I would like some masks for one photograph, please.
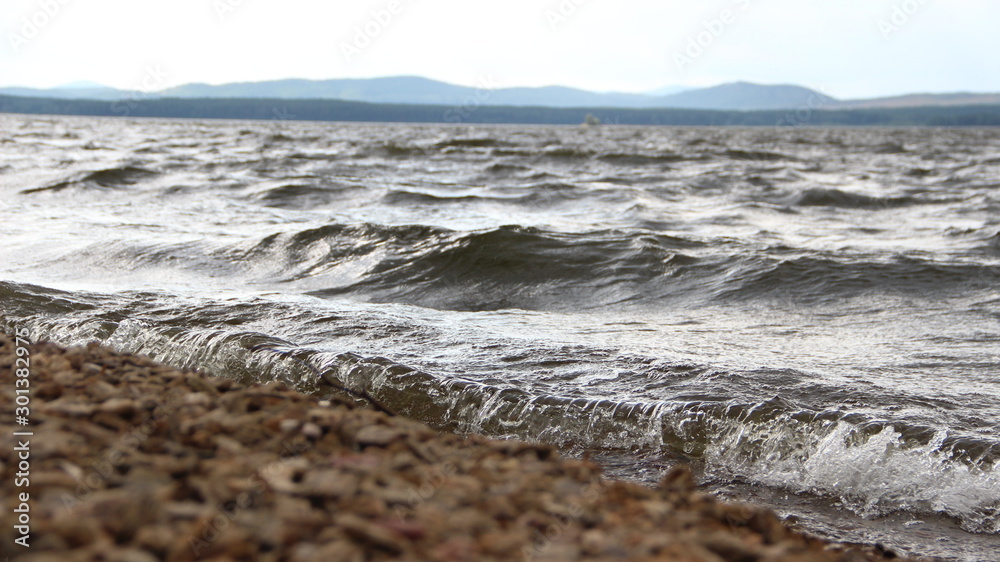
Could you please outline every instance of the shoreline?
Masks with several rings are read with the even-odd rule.
[[[564,458],[551,446],[440,433],[421,423],[335,399],[323,400],[291,390],[281,383],[250,385],[173,368],[95,345],[65,349],[49,342],[21,346],[30,362],[28,426],[16,426],[16,347],[14,338],[0,334],[0,470],[3,474],[0,555],[19,559],[114,560],[522,560],[861,561],[896,558],[872,546],[825,542],[787,528],[769,508],[720,501],[696,488],[689,471],[680,467],[667,474],[656,487],[603,479],[596,463]],[[27,504],[29,548],[16,544],[20,504]],[[18,448],[29,448],[29,482],[18,481]],[[28,430],[27,447],[13,433]]]

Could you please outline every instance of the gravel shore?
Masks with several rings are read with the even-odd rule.
[[[562,459],[551,447],[440,433],[414,421],[344,402],[319,400],[276,383],[254,386],[177,369],[94,345],[65,349],[47,342],[24,347],[30,360],[28,425],[17,425],[16,348],[13,337],[0,336],[0,498],[0,555],[19,560],[99,560],[139,562],[161,560],[414,560],[528,560],[843,561],[880,560],[893,557],[875,548],[826,543],[787,529],[770,510],[750,505],[720,502],[696,489],[688,471],[676,468],[655,488],[601,479],[599,467],[586,461]]]

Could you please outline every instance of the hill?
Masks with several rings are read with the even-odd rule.
[[[734,111],[824,109],[867,109],[936,106],[1000,105],[1000,94],[921,94],[862,100],[838,100],[822,92],[791,84],[766,85],[743,82],[734,82],[706,88],[688,89],[668,87],[646,93],[595,92],[560,86],[502,88],[485,75],[475,87],[451,84],[416,76],[397,76],[380,78],[315,80],[293,79],[213,85],[200,83],[187,84],[159,91],[132,92],[105,87],[91,82],[80,82],[53,89],[0,88],[0,95],[41,98],[115,100],[141,98],[232,99],[324,99],[389,104],[411,104],[473,107],[492,106],[574,108],[628,108],[637,109],[674,108]]]
[[[188,84],[159,91],[138,93],[103,87],[77,87],[48,89],[0,88],[0,95],[43,98],[111,100],[129,98],[323,99],[395,104],[464,105],[570,107],[666,108],[671,107],[694,109],[747,110],[801,107],[805,100],[827,98],[824,94],[796,86],[773,86],[739,83],[669,94],[601,93],[560,86],[501,88],[488,77],[483,77],[476,87],[461,86],[415,76],[399,76],[382,78],[317,80],[295,79],[215,85],[199,83]],[[657,92],[676,91],[678,87],[661,89]]]
[[[402,76],[367,79],[339,79],[315,81],[298,79],[221,85],[193,84],[171,88],[156,94],[163,97],[325,99],[333,99],[379,103],[466,105],[575,107],[629,107],[636,108],[661,106],[658,102],[663,96],[620,93],[597,93],[563,86],[502,88],[484,76],[477,87],[460,86],[414,76]]]
[[[661,107],[694,108],[707,108],[723,110],[767,110],[805,108],[815,108],[837,102],[833,98],[817,91],[794,85],[763,85],[744,82],[734,82],[713,87],[687,91],[663,97],[657,104]]]

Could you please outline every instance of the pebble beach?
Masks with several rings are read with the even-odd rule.
[[[384,560],[620,560],[852,562],[896,558],[879,547],[825,542],[790,529],[768,508],[719,501],[697,489],[688,469],[674,468],[656,487],[606,480],[592,462],[563,458],[550,446],[441,433],[413,420],[357,405],[351,397],[323,399],[299,393],[279,383],[249,386],[197,372],[187,372],[98,346],[63,348],[51,343],[28,344],[30,399],[28,425],[16,425],[15,338],[0,335],[0,482],[2,543],[0,555],[15,560],[184,561],[188,560],[343,561]]]

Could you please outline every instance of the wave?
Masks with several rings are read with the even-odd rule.
[[[379,203],[407,208],[417,205],[436,205],[463,204],[487,202],[514,205],[520,205],[532,208],[545,208],[565,202],[578,202],[594,196],[609,195],[615,198],[620,198],[624,196],[621,190],[588,190],[569,184],[557,182],[544,182],[524,187],[513,187],[505,189],[506,193],[483,191],[476,193],[456,193],[452,194],[432,193],[402,189],[391,189],[379,199]]]
[[[985,291],[1000,285],[1000,264],[971,261],[944,261],[916,254],[796,251],[789,248],[761,247],[731,238],[702,240],[668,235],[651,230],[625,229],[569,233],[522,226],[507,226],[475,231],[459,231],[427,225],[334,224],[304,230],[274,233],[255,240],[226,244],[189,241],[151,243],[130,239],[108,240],[51,257],[46,266],[122,272],[142,277],[169,270],[204,281],[206,275],[220,282],[297,292],[328,298],[347,296],[361,301],[402,303],[440,310],[479,311],[510,309],[548,311],[612,309],[639,305],[659,309],[677,304],[716,303],[740,304],[763,300],[803,304],[842,304],[847,299],[883,295],[904,295],[910,298],[936,298],[953,293]],[[968,255],[996,255],[1000,237],[976,233],[970,236]],[[274,189],[295,192],[290,201],[272,200],[273,205],[301,205],[312,196],[322,200],[330,194],[301,186],[283,186]],[[441,197],[397,191],[393,196],[409,207],[424,201],[440,205]],[[522,204],[540,204],[537,189],[528,197],[488,200]]]
[[[631,166],[656,165],[664,166],[669,164],[693,159],[691,157],[674,153],[645,154],[627,153],[605,153],[596,157],[597,160],[614,165]]]
[[[944,514],[956,518],[964,529],[973,532],[1000,533],[1000,473],[994,471],[1000,459],[1000,441],[983,437],[958,436],[942,429],[868,420],[858,414],[846,415],[836,411],[818,412],[791,411],[777,399],[772,402],[740,407],[727,406],[723,416],[705,416],[695,407],[692,413],[697,429],[712,436],[700,455],[714,473],[787,490],[837,498],[841,504],[864,517],[880,516],[895,512],[918,514]]]
[[[257,186],[258,190],[251,196],[251,200],[270,207],[290,209],[312,209],[318,206],[332,203],[343,197],[344,192],[357,188],[355,185],[339,182],[332,182],[323,178],[310,178],[290,178]]]
[[[411,144],[392,141],[386,141],[372,145],[360,147],[354,155],[357,158],[368,158],[383,157],[393,159],[399,159],[413,157],[424,157],[429,156],[432,152],[430,149],[416,144]]]
[[[485,137],[472,137],[468,138],[449,138],[438,142],[433,145],[436,149],[489,148],[509,148],[518,146],[517,144],[507,141],[501,139]]]
[[[590,159],[598,153],[592,149],[559,145],[561,146],[549,147],[539,150],[535,155],[544,160],[549,160],[562,161],[571,160]]]
[[[425,225],[389,226],[364,223],[350,225],[335,224],[289,233],[277,233],[267,236],[248,247],[236,246],[223,251],[222,257],[233,263],[258,264],[275,276],[286,282],[320,273],[345,261],[377,254],[381,248],[392,245],[404,248],[432,244],[436,239],[448,236],[449,230]]]
[[[937,261],[919,256],[897,255],[890,258],[817,252],[785,256],[771,248],[754,249],[734,240],[701,241],[645,231],[609,230],[570,234],[514,225],[468,232],[419,225],[385,226],[365,223],[353,225],[331,225],[305,231],[270,235],[250,248],[229,250],[228,259],[235,262],[255,262],[284,283],[308,280],[308,294],[324,297],[351,295],[375,302],[394,302],[438,309],[476,311],[509,308],[536,310],[590,309],[629,304],[667,304],[678,298],[740,302],[758,299],[837,303],[845,298],[882,294],[903,294],[928,297],[950,291],[986,289],[1000,284],[1000,265]],[[415,195],[406,198],[413,205]]]
[[[357,283],[313,291],[309,294],[326,297],[361,293],[377,302],[397,302],[447,310],[493,310],[511,308],[534,310],[584,306],[590,308],[636,299],[646,293],[652,280],[668,277],[698,261],[681,250],[699,246],[694,242],[662,235],[635,236],[625,232],[603,231],[583,235],[558,233],[517,226],[507,226],[494,229],[469,233],[433,231],[423,231],[427,238],[413,239],[403,246],[395,239],[384,256]]]
[[[248,383],[280,380],[312,394],[370,401],[391,412],[424,421],[440,429],[533,440],[574,448],[632,451],[660,451],[703,462],[711,474],[794,491],[838,498],[843,505],[866,517],[904,511],[915,515],[943,513],[956,518],[967,531],[1000,533],[1000,441],[990,437],[961,435],[937,428],[875,419],[836,410],[814,411],[782,398],[750,403],[722,398],[715,400],[641,402],[542,395],[456,377],[442,377],[382,358],[302,348],[282,339],[257,332],[183,328],[155,321],[97,319],[59,315],[34,315],[32,333],[67,345],[97,340],[121,351],[142,354],[180,367],[195,368]],[[5,286],[6,291],[36,293],[40,288]]]
[[[381,197],[380,202],[389,205],[407,206],[414,205],[438,205],[452,203],[463,203],[492,200],[497,201],[504,200],[504,198],[498,197],[491,197],[473,194],[465,194],[445,195],[405,190],[394,189],[389,191]]]
[[[751,257],[727,272],[727,283],[717,287],[716,295],[722,299],[776,298],[834,302],[845,297],[876,293],[892,293],[931,298],[947,292],[1000,285],[1000,266],[962,263],[945,263],[913,257],[899,256],[892,260],[878,261],[868,259],[827,257],[820,255],[806,255],[780,260],[768,257]]]
[[[919,254],[902,254],[810,251],[761,246],[730,238],[699,240],[632,228],[568,233],[532,227],[506,226],[474,231],[459,231],[428,225],[332,224],[304,230],[276,233],[243,242],[105,240],[64,254],[51,254],[44,266],[120,272],[123,278],[140,280],[169,271],[198,283],[211,282],[296,292],[327,298],[347,297],[362,301],[406,304],[439,310],[480,311],[511,309],[546,311],[627,309],[636,305],[661,310],[672,306],[711,302],[741,305],[757,301],[841,305],[847,300],[885,294],[930,299],[957,293],[986,291],[1000,285],[1000,264],[973,261],[976,255],[995,256],[1000,238],[975,235],[968,243],[969,260],[942,260]],[[534,189],[522,197],[441,196],[411,192],[392,192],[386,196],[405,206],[481,200],[516,205],[553,205],[553,199],[567,194]],[[268,189],[258,196],[265,205],[291,207],[336,200],[336,192],[292,183]]]
[[[983,245],[984,249],[990,250],[994,252],[1000,251],[1000,231],[997,231],[995,235],[988,237]]]
[[[800,207],[817,207],[821,206],[854,209],[877,209],[901,207],[915,204],[921,201],[909,196],[878,197],[863,194],[846,192],[841,190],[830,188],[809,188],[775,202],[786,205]]]
[[[530,167],[522,165],[503,163],[492,163],[484,171],[484,176],[492,178],[506,178],[523,176],[535,173],[534,169]]]
[[[74,173],[67,178],[47,185],[20,190],[20,194],[30,194],[42,192],[56,192],[75,187],[86,188],[118,188],[129,187],[146,180],[158,176],[157,172],[138,166],[124,165],[99,170]]]
[[[885,155],[893,155],[909,153],[910,151],[904,144],[896,142],[887,142],[871,147],[873,153]]]
[[[731,159],[738,160],[752,161],[771,162],[786,160],[793,161],[798,161],[799,159],[790,155],[776,152],[757,150],[729,149],[722,152],[721,155]]]

